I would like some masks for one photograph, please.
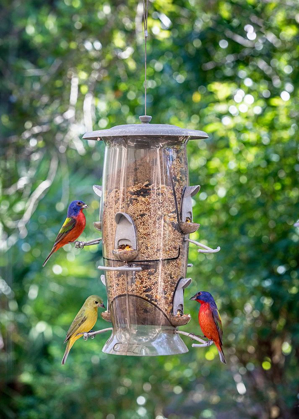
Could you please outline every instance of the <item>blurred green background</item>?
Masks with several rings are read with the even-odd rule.
[[[65,367],[60,365],[64,349],[63,341],[69,325],[86,297],[92,293],[106,294],[96,267],[101,258],[101,248],[86,248],[82,252],[69,245],[53,256],[45,269],[41,266],[65,217],[68,203],[74,199],[82,199],[90,205],[87,214],[88,224],[82,239],[97,238],[92,223],[98,216],[98,201],[92,190],[92,184],[101,184],[104,144],[82,141],[83,132],[128,123],[138,123],[138,116],[143,114],[143,74],[142,2],[110,0],[3,0],[0,15],[1,202],[0,355],[0,418],[176,419],[297,418],[299,414],[299,277],[299,229],[292,226],[299,216],[298,108],[299,6],[298,1],[246,0],[156,0],[149,3],[148,83],[148,112],[156,123],[166,123],[207,131],[208,141],[194,141],[188,144],[190,183],[203,185],[194,207],[195,221],[201,224],[200,231],[190,237],[214,247],[220,244],[222,251],[214,255],[199,255],[193,246],[190,251],[192,285],[186,292],[185,311],[192,314],[192,320],[183,330],[198,333],[197,304],[187,299],[199,290],[208,290],[215,296],[224,324],[224,348],[228,361],[228,366],[220,364],[215,346],[202,349],[191,348],[191,341],[185,338],[191,352],[180,356],[149,358],[106,356],[101,350],[108,335],[99,335],[93,340],[76,342]],[[97,328],[109,326],[99,318]]]

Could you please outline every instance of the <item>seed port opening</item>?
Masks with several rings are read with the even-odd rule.
[[[188,287],[191,284],[192,280],[191,278],[182,278],[178,281],[176,289],[174,293],[172,305],[172,312],[173,316],[178,317],[182,317],[184,314],[184,289]]]
[[[137,257],[138,253],[137,246],[137,240],[136,229],[133,220],[129,214],[123,213],[117,213],[115,216],[115,221],[117,225],[115,235],[115,248],[112,252],[113,254],[118,260],[128,262],[133,260]]]
[[[183,304],[179,304],[179,306],[178,306],[176,315],[178,316],[182,316],[184,314],[183,311]]]
[[[192,198],[200,189],[200,185],[190,186],[185,187],[182,194],[181,215],[181,220],[179,224],[180,229],[183,234],[190,234],[198,230],[201,224],[193,223],[192,202]]]

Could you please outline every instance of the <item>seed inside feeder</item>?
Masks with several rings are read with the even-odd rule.
[[[133,250],[131,246],[127,245],[119,245],[118,249],[121,250]]]

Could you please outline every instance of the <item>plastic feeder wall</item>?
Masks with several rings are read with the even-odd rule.
[[[201,131],[187,130],[170,125],[139,124],[118,126],[110,129],[97,131],[85,134],[84,139],[104,140],[106,146],[100,216],[102,236],[104,266],[98,268],[105,271],[105,278],[108,300],[108,312],[103,313],[103,318],[113,323],[113,333],[104,346],[103,351],[110,354],[145,356],[180,354],[189,351],[180,337],[175,332],[176,327],[189,323],[190,317],[184,313],[183,293],[185,288],[191,281],[186,275],[189,243],[184,240],[186,233],[180,226],[186,225],[186,219],[182,220],[185,206],[182,200],[186,199],[191,202],[190,196],[200,189],[189,187],[186,147],[188,140],[208,138],[207,134]],[[190,213],[187,221],[193,221]]]

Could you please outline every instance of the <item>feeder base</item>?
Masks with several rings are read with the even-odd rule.
[[[175,333],[175,328],[164,326],[157,326],[131,325],[131,329],[123,328],[114,329],[111,336],[104,346],[102,351],[109,354],[131,356],[152,356],[169,355],[182,354],[188,352],[188,349],[178,334]]]

